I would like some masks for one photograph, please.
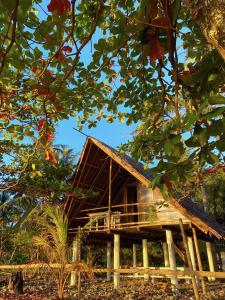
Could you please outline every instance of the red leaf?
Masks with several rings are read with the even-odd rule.
[[[48,130],[45,134],[46,139],[48,142],[52,142],[54,138],[54,136],[52,132],[48,132]]]
[[[14,116],[9,114],[8,117],[9,120],[14,120],[16,118]]]
[[[167,187],[169,191],[171,191],[173,187],[171,182],[166,174],[165,173],[162,177],[164,183]]]
[[[62,15],[65,10],[65,12],[69,12],[71,11],[70,8],[70,4],[69,0],[51,0],[48,6],[47,7],[49,12],[52,12],[56,10],[57,15],[61,16]]]
[[[150,18],[153,19],[157,16],[158,12],[158,0],[151,0],[149,15]]]
[[[49,88],[45,86],[39,85],[37,88],[40,95],[45,96],[49,95]]]
[[[59,105],[55,105],[56,111],[60,112],[61,111],[63,110],[63,107]]]
[[[60,51],[58,51],[55,55],[54,57],[57,59],[58,59],[62,62],[66,61],[65,60],[65,57],[63,53]]]
[[[39,124],[37,126],[38,131],[40,132],[43,128],[45,124],[46,121],[44,119],[40,119],[39,122]]]
[[[57,164],[57,160],[56,160],[54,152],[50,151],[48,151],[48,160],[53,164]]]
[[[193,74],[199,70],[195,67],[192,67],[188,70],[186,70],[180,73],[181,76],[185,78],[183,79],[187,79],[193,75],[191,74]]]
[[[111,69],[114,65],[114,61],[112,61],[109,63],[109,66]]]
[[[38,68],[39,67],[33,66],[32,68],[32,72],[35,73],[37,72]]]
[[[63,51],[67,53],[71,53],[72,52],[72,48],[69,46],[64,46],[62,47],[62,51]]]
[[[54,96],[49,97],[49,100],[54,103],[55,101],[56,103],[57,98],[56,100],[56,96],[52,95]]]
[[[157,59],[163,59],[164,57],[165,49],[160,43],[158,39],[155,39],[150,53],[150,63],[153,64],[156,60]]]
[[[53,39],[52,38],[50,34],[48,32],[46,35],[46,41],[49,42]]]

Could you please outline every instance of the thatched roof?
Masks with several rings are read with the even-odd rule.
[[[123,172],[129,173],[147,187],[148,187],[153,177],[148,170],[144,169],[142,164],[136,161],[127,155],[120,155],[117,150],[94,138],[88,137],[84,146],[80,159],[79,163],[74,175],[74,182],[76,182],[76,178],[82,175],[80,174],[83,172],[84,164],[90,154],[91,144],[96,148],[96,147],[102,151],[115,162],[120,166],[121,177],[124,173]],[[172,198],[169,198],[165,200],[177,210],[184,216],[189,220],[205,234],[209,234],[217,238],[221,239],[225,237],[225,227],[217,222],[216,220],[205,212],[193,201],[189,198],[185,198],[178,201]],[[65,210],[68,211],[71,203],[70,203],[72,199],[68,198],[65,205]],[[94,161],[94,156],[92,156],[91,161]],[[117,190],[117,187],[115,187],[115,194]],[[93,177],[96,176],[94,173]]]

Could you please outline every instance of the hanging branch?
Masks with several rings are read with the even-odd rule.
[[[5,51],[2,51],[2,58],[0,70],[0,74],[2,73],[5,63],[5,62],[7,55],[13,46],[15,42],[16,36],[17,17],[19,2],[20,0],[16,0],[15,7],[13,11],[11,20],[13,21],[12,34],[10,42],[8,46]]]

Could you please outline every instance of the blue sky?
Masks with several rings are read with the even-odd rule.
[[[116,121],[110,124],[103,120],[103,121],[99,122],[96,128],[90,129],[84,128],[83,131],[85,134],[90,135],[114,147],[118,146],[122,143],[126,142],[130,138],[132,137],[132,132],[135,126],[129,126],[129,127],[124,124],[120,123]],[[75,119],[66,120],[61,122],[56,128],[55,143],[58,144],[63,144],[73,149],[75,153],[81,151],[83,145],[85,141],[85,136],[78,132],[73,129],[75,126]]]
[[[112,123],[107,123],[104,119],[98,123],[96,128],[90,129],[84,126],[83,132],[88,135],[92,136],[114,147],[118,146],[122,143],[126,142],[132,136],[132,132],[136,126],[126,126],[123,122],[123,124],[116,120]],[[62,144],[68,146],[73,149],[75,153],[80,152],[82,148],[85,141],[85,136],[78,132],[73,129],[76,125],[76,118],[70,118],[69,120],[65,120],[59,123],[56,129],[55,138],[55,144]],[[89,43],[85,48],[81,55],[81,59],[86,65],[90,62],[91,58],[90,54],[91,52],[91,47]],[[41,3],[42,8],[47,12],[47,6],[50,2],[50,0],[43,0]],[[94,36],[92,41],[93,45],[101,36],[99,29]],[[40,9],[40,6],[37,6],[39,16],[45,19],[46,17],[45,13]]]

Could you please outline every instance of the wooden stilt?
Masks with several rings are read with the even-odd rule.
[[[170,269],[175,270],[176,270],[176,264],[175,253],[173,240],[172,231],[170,230],[166,230],[166,237],[168,249],[169,263]],[[174,289],[175,291],[178,285],[178,282],[176,276],[172,275],[174,276],[171,276],[171,282],[173,291]]]
[[[119,269],[120,267],[120,235],[118,234],[114,234],[114,269]],[[114,289],[118,289],[119,288],[120,280],[120,274],[118,272],[114,272]]]
[[[110,158],[109,169],[109,187],[108,202],[108,230],[110,233],[111,221],[111,198],[112,182],[112,158]]]
[[[187,237],[188,248],[189,250],[191,260],[193,269],[194,271],[198,271],[197,270],[195,255],[194,246],[192,237]],[[196,283],[199,288],[199,281],[197,277],[196,278]]]
[[[214,261],[213,253],[212,244],[210,242],[206,242],[206,248],[208,260],[209,267],[209,271],[211,272],[215,272],[215,268]],[[213,277],[208,277],[209,282],[210,281],[214,281],[216,279]]]
[[[220,254],[221,257],[222,271],[225,271],[225,251],[221,251]]]
[[[92,262],[93,258],[92,251],[92,247],[88,245],[87,248],[87,265],[90,267],[92,267]]]
[[[147,239],[143,239],[142,241],[143,255],[143,267],[147,269],[148,268],[149,268],[148,250],[148,243]],[[144,274],[144,279],[147,280],[149,279],[149,274]]]
[[[193,268],[191,259],[189,251],[187,242],[187,238],[185,232],[183,224],[182,219],[179,219],[180,226],[183,242],[187,258],[188,266],[191,272],[192,283],[193,288],[195,297],[196,300],[198,300],[200,299],[199,296],[196,281],[195,277],[192,273],[193,272]]]
[[[169,259],[168,246],[166,242],[163,242],[163,249],[164,259],[164,263],[165,267],[169,267]]]
[[[72,261],[73,263],[77,261],[78,259],[78,241],[77,237],[76,237],[73,242],[72,249]],[[77,282],[77,278],[76,273],[77,272],[73,271],[71,272],[70,285],[71,286],[75,286]]]
[[[203,271],[201,259],[199,248],[197,237],[196,231],[195,228],[192,228],[193,237],[195,248],[196,254],[198,265],[199,271]],[[203,295],[206,295],[206,286],[204,277],[201,277],[201,281],[202,287]]]
[[[136,268],[137,266],[137,245],[135,244],[133,244],[133,268]],[[134,273],[134,277],[137,277],[139,275],[136,273]]]
[[[111,243],[109,240],[107,243],[107,281],[111,281]]]

